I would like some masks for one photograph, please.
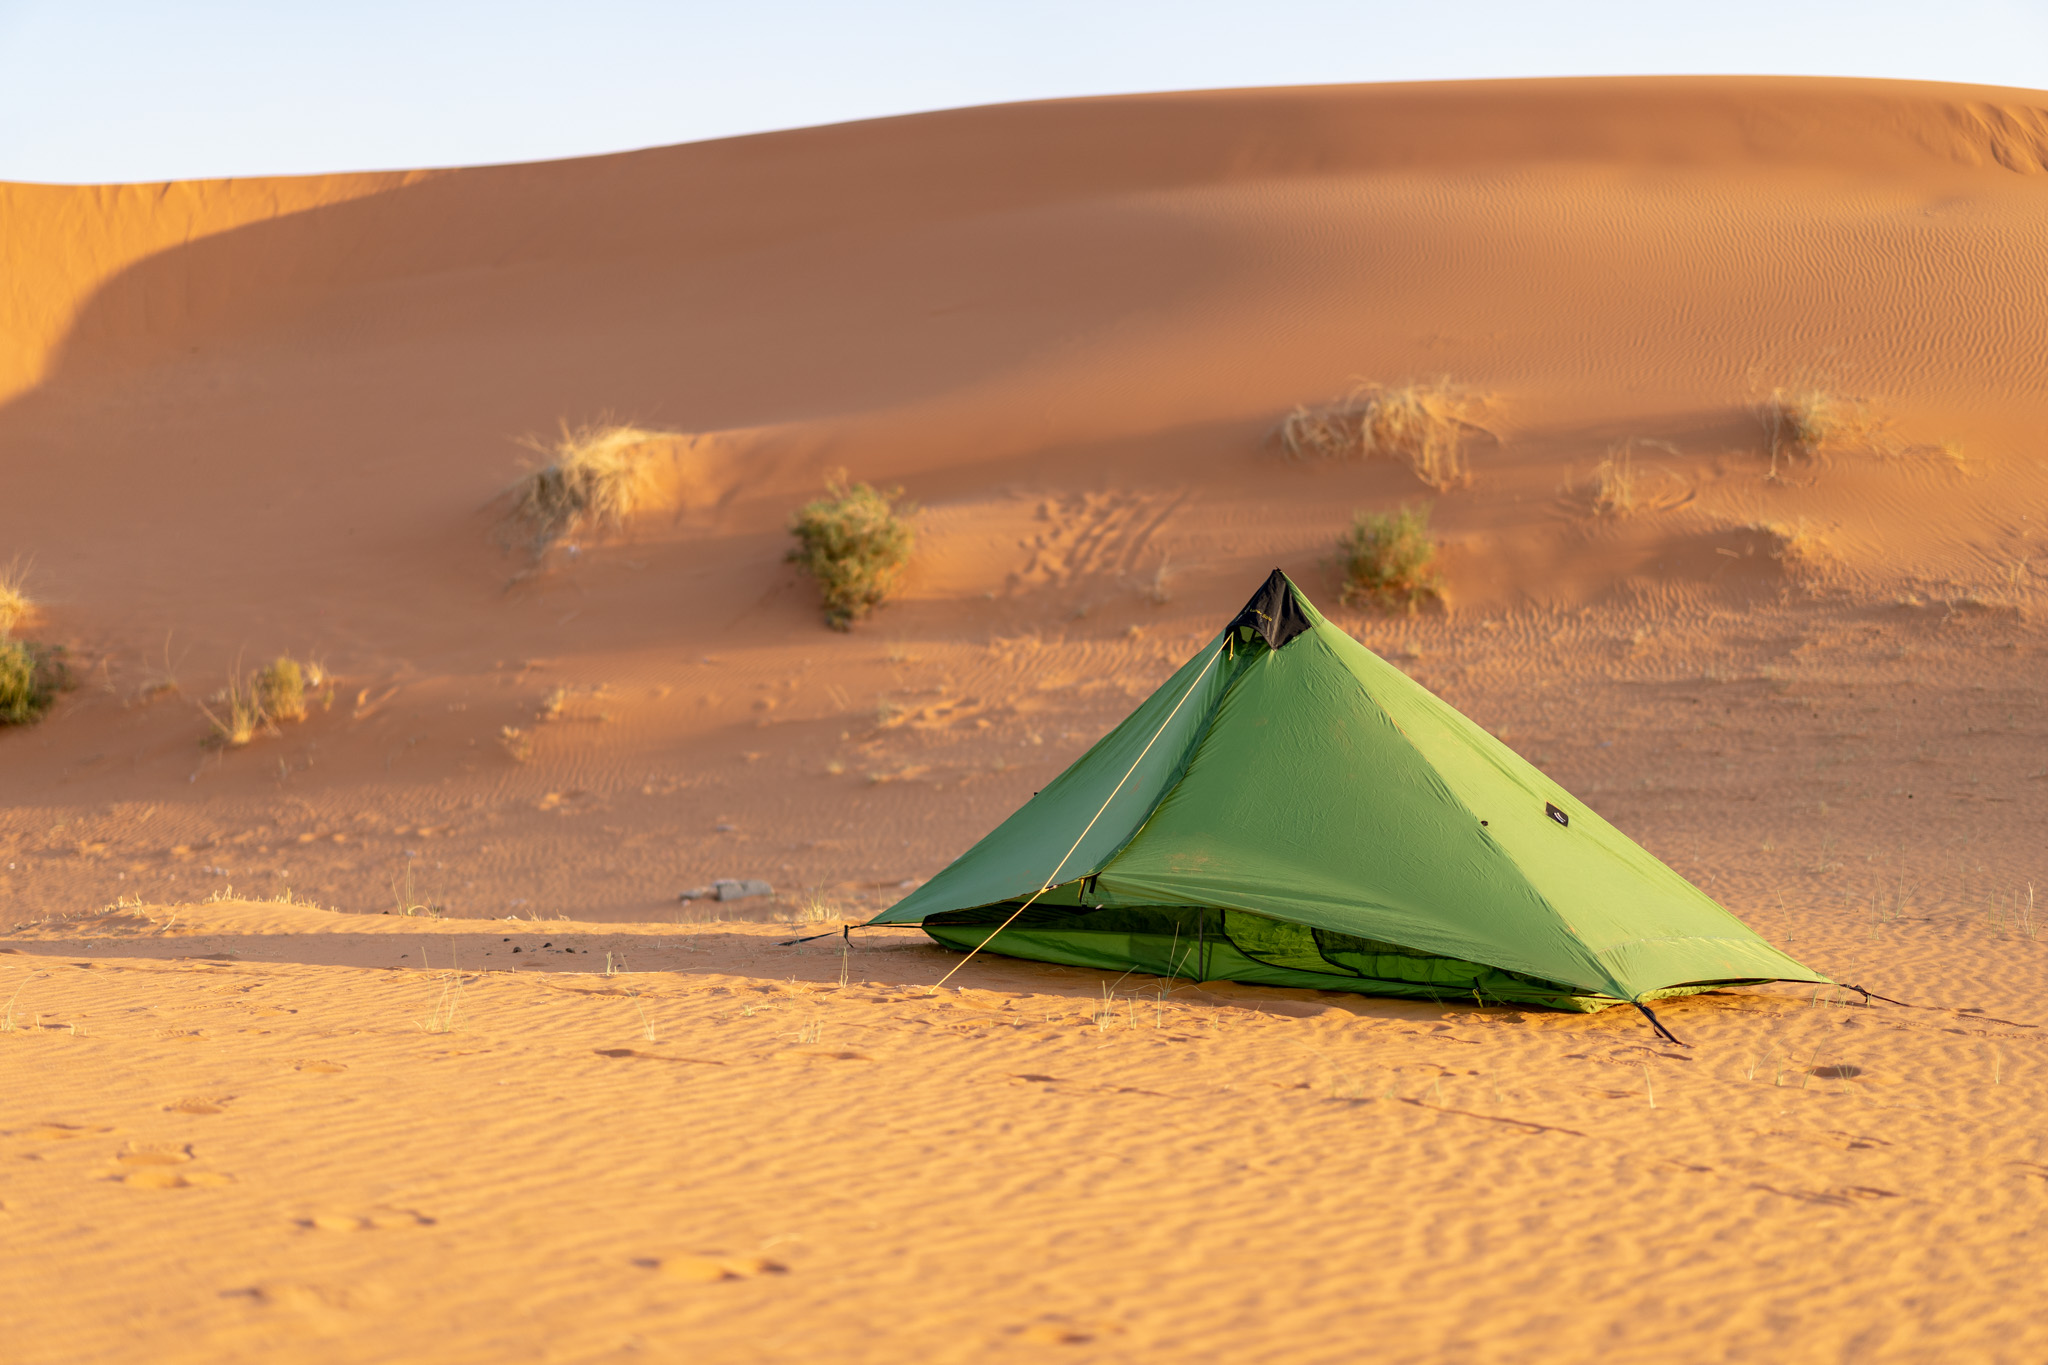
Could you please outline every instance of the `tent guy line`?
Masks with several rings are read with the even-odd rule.
[[[1035,902],[1058,883],[1058,876],[1079,847],[1180,710],[1223,653],[1223,647],[1219,646],[1210,659],[1147,743],[1046,880],[996,931],[974,947],[962,960],[933,986],[928,994],[933,994],[971,961],[986,944],[1008,928]]]

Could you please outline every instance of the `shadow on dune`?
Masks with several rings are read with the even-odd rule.
[[[281,964],[358,970],[541,974],[582,992],[626,996],[711,977],[740,989],[778,990],[786,985],[837,986],[842,978],[838,938],[793,946],[762,935],[697,931],[661,938],[640,934],[607,935],[599,925],[578,925],[574,931],[494,933],[510,924],[488,926],[473,934],[225,933],[187,937],[71,938],[22,941],[1,951],[9,967],[116,972],[146,963],[235,975]],[[981,955],[943,992],[947,999],[1049,998],[1100,1007],[1109,998],[1118,1014],[1154,1005],[1230,1007],[1279,1017],[1308,1019],[1332,1010],[1359,1017],[1433,1023],[1473,1012],[1446,1006],[1352,994],[1185,981],[1031,962]],[[908,933],[856,936],[847,961],[847,989],[857,995],[880,988],[913,1001],[960,962],[960,954]]]

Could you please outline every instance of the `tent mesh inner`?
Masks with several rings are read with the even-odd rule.
[[[1031,904],[989,948],[1010,955],[1079,962],[1089,955],[1088,940],[1099,943],[1105,956],[1122,954],[1126,964],[1167,975],[1201,979],[1238,976],[1237,964],[1257,964],[1290,976],[1297,973],[1327,979],[1311,983],[1335,990],[1366,986],[1374,992],[1583,1008],[1564,1001],[1590,998],[1582,991],[1515,972],[1236,910],[1195,907],[1096,908]],[[1019,901],[928,915],[924,926],[944,943],[957,939],[979,943],[1018,910]]]

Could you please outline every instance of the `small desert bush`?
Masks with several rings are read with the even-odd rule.
[[[1483,429],[1477,421],[1485,412],[1486,400],[1443,381],[1399,386],[1361,385],[1342,400],[1319,407],[1297,407],[1280,425],[1279,440],[1288,457],[1329,459],[1385,457],[1405,461],[1420,481],[1441,492],[1469,484],[1472,478],[1463,452],[1466,435]]]
[[[36,605],[23,589],[24,568],[18,560],[0,569],[0,725],[26,725],[40,719],[49,709],[57,693],[73,685],[61,648],[12,638],[13,628],[32,614]]]
[[[833,629],[850,630],[852,623],[869,615],[895,589],[910,558],[915,536],[909,519],[914,511],[902,502],[901,489],[881,493],[866,483],[848,484],[842,476],[828,483],[826,496],[805,505],[793,517],[789,527],[799,544],[786,556],[817,580],[823,597],[826,621]]]
[[[1413,613],[1422,599],[1440,595],[1440,576],[1436,566],[1438,548],[1429,531],[1430,505],[1415,508],[1404,506],[1392,513],[1357,512],[1352,527],[1339,540],[1339,565],[1343,573],[1342,599],[1346,605],[1370,604],[1385,610],[1403,609]]]
[[[275,721],[305,719],[307,712],[306,700],[307,670],[297,661],[287,656],[281,656],[256,674],[254,689],[258,703],[265,715]]]
[[[25,641],[16,641],[0,633],[0,725],[26,725],[40,719],[54,701],[56,693],[68,685],[69,675],[63,663],[61,650]]]
[[[575,533],[596,528],[618,528],[631,513],[648,505],[657,491],[656,466],[665,445],[679,438],[676,434],[624,425],[595,425],[571,428],[565,424],[558,439],[548,442],[530,438],[524,443],[545,461],[521,477],[509,491],[508,522],[524,529],[535,557],[543,555],[558,540]]]

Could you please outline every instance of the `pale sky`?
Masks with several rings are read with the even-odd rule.
[[[0,0],[0,179],[93,182],[440,166],[562,157],[957,106],[1080,95],[1200,88],[1561,75],[1727,73],[1870,76],[2048,88],[2048,0],[1541,0],[1016,0],[870,0],[860,5],[812,0],[677,0],[492,0]]]

